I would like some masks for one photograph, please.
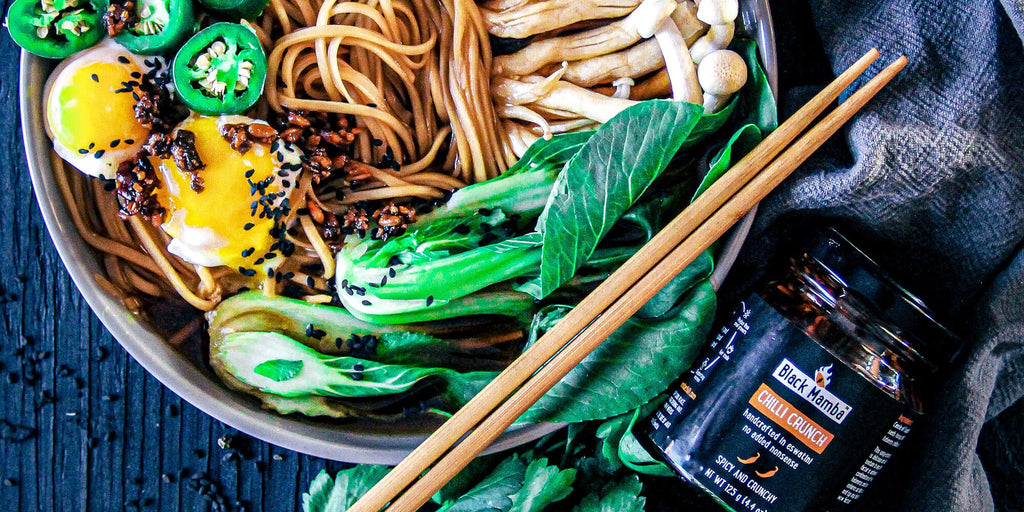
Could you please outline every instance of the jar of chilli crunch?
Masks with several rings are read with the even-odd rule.
[[[699,359],[672,391],[666,403],[642,426],[640,436],[685,479],[703,489],[729,511],[768,511],[839,510],[857,501],[900,446],[923,410],[917,391],[921,381],[954,357],[961,344],[957,337],[935,320],[922,302],[883,274],[876,264],[833,229],[815,233],[779,276],[763,285],[736,309],[730,320],[713,334]]]

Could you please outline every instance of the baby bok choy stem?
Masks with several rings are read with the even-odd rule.
[[[300,412],[311,415],[342,416],[355,413],[358,408],[352,400],[392,398],[407,394],[430,378],[443,383],[441,397],[450,407],[460,407],[465,399],[493,377],[496,372],[473,372],[463,373],[447,368],[388,364],[355,357],[324,355],[283,334],[271,332],[238,332],[220,336],[211,336],[211,364],[219,376],[231,386],[254,395],[270,407],[283,406],[282,412]],[[340,403],[328,399],[343,399]]]

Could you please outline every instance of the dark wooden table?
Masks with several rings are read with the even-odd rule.
[[[287,512],[301,509],[301,495],[319,470],[337,471],[343,464],[296,453],[239,434],[169,392],[127,355],[93,315],[70,280],[48,236],[32,194],[19,125],[17,48],[5,33],[0,38],[0,113],[4,133],[0,145],[0,265],[0,482],[0,511],[98,511],[131,510],[189,511],[211,510],[214,499],[222,501],[228,510]],[[773,1],[780,52],[781,89],[825,83],[831,78],[805,4],[797,0]],[[997,501],[1010,508],[1022,498],[1020,462],[1006,455],[1024,444],[1024,406],[1018,405],[987,426],[979,450],[991,474]],[[675,510],[691,498],[679,495],[672,480],[653,490],[650,510]]]

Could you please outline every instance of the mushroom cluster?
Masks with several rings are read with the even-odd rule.
[[[748,69],[742,57],[727,49],[733,38],[738,10],[738,0],[490,0],[480,5],[486,27],[491,34],[503,38],[530,39],[530,43],[513,53],[493,58],[491,88],[494,104],[517,153],[520,157],[535,139],[559,133],[593,128],[640,100],[665,97],[702,105],[705,113],[713,113],[727,104],[729,98],[745,84]]]

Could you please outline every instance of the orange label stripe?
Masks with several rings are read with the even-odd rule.
[[[809,418],[787,401],[779,396],[763,382],[758,389],[750,399],[749,403],[760,412],[769,418],[780,427],[795,436],[809,448],[820,455],[835,436]]]

